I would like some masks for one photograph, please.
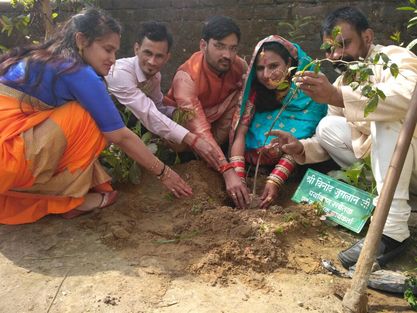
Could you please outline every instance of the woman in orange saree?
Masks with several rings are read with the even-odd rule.
[[[192,195],[191,188],[173,171],[153,155],[136,135],[125,127],[107,92],[103,79],[115,62],[115,54],[120,44],[120,25],[113,19],[98,9],[89,9],[72,17],[55,37],[42,44],[13,50],[0,58],[0,224],[14,224],[31,223],[48,214],[61,214],[65,217],[70,218],[92,210],[110,205],[116,200],[116,193],[109,184],[110,178],[101,167],[97,159],[100,153],[109,142],[116,144],[138,163],[156,175],[167,188],[177,197]]]

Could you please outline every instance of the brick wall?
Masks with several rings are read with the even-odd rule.
[[[301,28],[304,37],[297,40],[306,51],[313,57],[321,57],[319,29],[321,21],[326,13],[343,5],[351,5],[358,6],[367,14],[376,34],[376,41],[385,44],[390,43],[389,35],[396,30],[400,30],[405,34],[405,25],[408,15],[404,12],[395,10],[395,8],[406,1],[386,0],[341,1],[337,0],[302,0],[296,1],[276,0],[120,0],[100,0],[100,7],[106,9],[124,25],[124,31],[120,56],[132,56],[132,48],[139,22],[154,19],[166,22],[169,26],[174,36],[174,43],[171,60],[163,70],[164,77],[163,84],[164,90],[169,86],[169,82],[177,67],[193,53],[197,50],[203,21],[213,15],[224,15],[232,17],[241,28],[242,35],[239,54],[249,60],[253,48],[257,41],[270,34],[280,34],[289,39],[289,27],[279,27],[279,22],[288,22],[292,24],[301,24],[303,16],[311,16],[311,20],[305,27]]]
[[[408,3],[406,0],[374,0],[351,1],[329,0],[206,0],[97,0],[99,6],[108,11],[123,24],[124,29],[119,57],[132,56],[136,32],[141,21],[156,19],[167,23],[174,36],[174,43],[171,60],[163,70],[163,88],[167,88],[176,68],[198,48],[202,24],[207,18],[213,15],[224,15],[232,17],[241,28],[242,34],[239,54],[249,59],[253,48],[257,41],[270,34],[279,34],[290,39],[288,27],[279,27],[279,22],[287,22],[293,25],[302,22],[303,17],[311,16],[310,22],[300,30],[304,38],[298,38],[297,42],[313,57],[321,57],[319,31],[321,21],[326,13],[343,5],[353,5],[362,9],[367,15],[376,34],[376,41],[383,44],[390,43],[389,37],[394,31],[399,30],[406,35],[405,24],[409,17],[408,13],[395,10],[397,6]],[[417,31],[404,38],[408,42],[411,35],[417,36]]]

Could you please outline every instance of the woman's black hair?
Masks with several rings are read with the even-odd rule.
[[[43,43],[24,47],[17,47],[6,53],[0,56],[0,76],[5,74],[9,69],[13,65],[25,58],[26,64],[25,77],[20,81],[15,83],[20,84],[28,83],[31,66],[36,63],[40,70],[32,86],[33,90],[37,88],[41,82],[47,64],[54,64],[58,65],[64,63],[70,65],[59,71],[52,84],[54,84],[59,76],[65,73],[73,71],[80,67],[84,62],[78,51],[75,38],[76,33],[81,32],[87,39],[89,44],[106,35],[112,33],[121,34],[121,27],[118,22],[103,11],[95,8],[88,8],[73,16],[66,22],[60,31],[55,34],[52,38]]]
[[[277,90],[271,90],[267,88],[262,84],[258,80],[255,75],[252,86],[256,93],[255,102],[254,104],[257,112],[264,112],[276,110],[276,109],[281,107],[282,105],[281,101],[277,99]],[[254,66],[256,66],[259,56],[261,51],[270,51],[277,54],[286,62],[290,59],[290,66],[297,67],[298,61],[292,57],[286,48],[281,44],[277,42],[265,42],[259,50],[255,60]],[[290,75],[291,76],[296,72],[295,68]]]

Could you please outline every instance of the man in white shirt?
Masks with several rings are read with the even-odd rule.
[[[139,120],[148,130],[172,143],[179,144],[186,144],[195,152],[203,158],[212,166],[217,169],[219,165],[214,149],[208,142],[171,120],[175,108],[163,105],[163,95],[161,91],[161,77],[160,70],[166,64],[170,57],[170,51],[173,41],[172,36],[163,23],[152,21],[142,23],[134,48],[135,56],[130,58],[126,58],[118,59],[106,77],[109,91],[114,95],[121,104],[126,106]]]

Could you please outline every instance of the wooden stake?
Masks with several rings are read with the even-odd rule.
[[[348,313],[364,313],[368,312],[368,300],[366,292],[368,280],[371,273],[371,269],[376,256],[377,249],[382,236],[382,232],[386,221],[393,197],[404,163],[414,132],[417,120],[417,87],[416,85],[404,123],[399,135],[397,142],[390,164],[377,204],[365,241],[358,260],[350,289],[346,293],[343,299],[343,312]]]

